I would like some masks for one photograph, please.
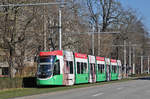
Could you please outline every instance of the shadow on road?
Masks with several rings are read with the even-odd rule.
[[[22,87],[27,88],[52,88],[61,87],[65,87],[63,85],[59,86],[52,85],[44,86],[37,86],[36,83],[36,77],[25,77],[24,79],[23,77],[22,83]],[[135,80],[150,80],[150,77],[138,77],[140,78],[136,78]]]
[[[150,80],[150,77],[141,77],[139,78],[137,79],[139,80]]]
[[[22,87],[25,88],[50,88],[63,87],[63,85],[55,86],[57,85],[51,85],[37,86],[36,83],[36,77],[24,77],[22,81]]]
[[[36,88],[36,77],[24,77],[22,81],[22,86],[25,88]]]

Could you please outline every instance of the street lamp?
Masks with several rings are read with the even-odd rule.
[[[59,50],[62,50],[62,10],[61,10],[64,6],[63,1],[62,0],[58,0],[56,1],[60,2],[59,9]]]
[[[94,35],[95,29],[93,24],[92,30],[93,28],[92,39],[92,44],[91,42],[92,46],[92,55],[94,55],[94,46],[95,48],[94,43]]]
[[[63,49],[62,48],[62,13],[61,8],[63,8],[63,6],[61,4],[59,7],[59,50]]]

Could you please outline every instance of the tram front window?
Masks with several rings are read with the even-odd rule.
[[[37,74],[38,78],[46,78],[51,76],[53,72],[53,68],[55,59],[55,56],[51,56],[47,57],[40,57],[38,65],[38,70]]]

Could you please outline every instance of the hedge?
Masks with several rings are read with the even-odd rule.
[[[36,87],[36,78],[35,77],[31,77],[19,78],[11,78],[13,79],[8,78],[4,77],[6,78],[0,78],[0,90],[4,89],[17,88],[31,87]]]

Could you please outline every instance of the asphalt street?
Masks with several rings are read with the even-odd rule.
[[[115,83],[102,85],[89,87],[87,88],[82,88],[74,89],[66,91],[56,92],[52,93],[48,93],[44,94],[36,95],[29,96],[16,98],[14,99],[150,99],[150,80],[149,78],[145,78],[143,79],[133,80],[131,81]]]

